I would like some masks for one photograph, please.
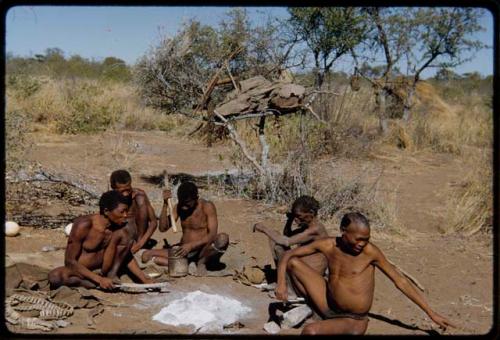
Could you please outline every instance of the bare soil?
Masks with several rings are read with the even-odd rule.
[[[380,247],[389,259],[414,276],[425,288],[424,295],[434,310],[450,318],[460,328],[447,330],[446,334],[486,334],[493,325],[493,251],[491,235],[479,235],[465,238],[458,235],[444,235],[440,227],[444,223],[446,195],[463,174],[459,160],[451,156],[424,152],[411,153],[387,147],[367,159],[337,160],[326,158],[317,161],[315,165],[326,176],[349,176],[371,183],[378,178],[380,187],[395,196],[397,217],[402,229],[397,233],[381,230],[373,230],[372,241]],[[231,149],[217,145],[209,149],[195,141],[174,137],[158,132],[133,132],[123,131],[91,136],[59,136],[38,134],[33,137],[36,142],[27,158],[41,164],[43,168],[90,185],[99,193],[108,190],[108,179],[111,172],[119,168],[129,169],[133,176],[133,185],[145,189],[158,214],[161,203],[161,189],[140,180],[140,174],[157,174],[164,170],[197,174],[234,168],[229,161]],[[96,330],[87,327],[85,310],[79,310],[68,320],[72,323],[69,327],[57,329],[54,333],[104,333],[127,334],[188,333],[190,329],[170,327],[152,320],[152,316],[183,293],[199,289],[208,293],[221,294],[235,298],[252,308],[252,313],[246,318],[239,321],[245,326],[239,329],[227,329],[227,334],[264,334],[263,325],[269,319],[268,306],[275,301],[264,292],[237,282],[230,277],[186,277],[172,280],[172,291],[168,293],[129,294],[100,292],[106,299],[120,306],[107,307],[103,314],[96,317]],[[222,259],[229,270],[255,265],[262,267],[273,264],[265,235],[251,233],[251,226],[258,221],[266,221],[277,229],[282,229],[285,207],[267,205],[257,201],[236,199],[205,190],[200,193],[215,203],[218,212],[219,230],[230,235],[231,245]],[[409,300],[381,273],[377,270],[375,294],[367,334],[400,334],[409,335],[434,334],[435,327],[425,313]],[[63,264],[64,250],[42,252],[41,247],[48,245],[65,247],[67,239],[61,227],[57,229],[23,227],[19,236],[6,239],[6,256],[15,262],[24,262],[51,269]],[[181,238],[179,234],[156,232],[153,236],[161,247],[164,237],[171,243]],[[301,328],[282,330],[281,334],[300,334]],[[337,225],[327,225],[331,236],[339,234]],[[11,326],[13,332],[27,332]]]

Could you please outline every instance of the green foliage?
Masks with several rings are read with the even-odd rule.
[[[67,105],[68,112],[60,112],[56,118],[56,126],[57,132],[73,134],[80,133],[93,133],[105,130],[116,122],[123,109],[120,104],[110,101],[103,102],[96,99],[102,94],[103,88],[98,86],[86,83],[76,83],[72,86],[68,86],[65,95],[65,101]]]
[[[312,53],[314,58],[317,76],[315,84],[317,88],[322,86],[325,74],[327,74],[337,59],[350,52],[365,39],[366,33],[365,14],[357,8],[347,7],[296,7],[289,8],[291,28],[298,33],[301,40],[305,42]]]
[[[63,51],[58,48],[50,48],[45,50],[45,54],[38,54],[33,58],[28,58],[16,56],[8,54],[6,60],[6,73],[10,76],[46,76],[57,79],[74,78],[81,78],[98,79],[121,82],[127,82],[131,80],[132,74],[129,66],[127,66],[123,60],[113,57],[107,57],[101,62],[87,59],[77,55],[66,58]]]
[[[24,75],[19,75],[13,74],[7,76],[7,87],[13,91],[17,99],[27,98],[35,94],[40,89],[42,84],[40,80],[36,78],[30,76]]]

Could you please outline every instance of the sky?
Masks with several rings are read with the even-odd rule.
[[[76,54],[88,59],[101,60],[109,56],[117,57],[132,65],[151,48],[159,44],[162,37],[174,35],[183,23],[193,17],[203,24],[215,26],[221,21],[230,7],[185,7],[168,7],[78,6],[17,6],[9,9],[5,18],[6,45],[4,51],[25,57],[44,53],[45,49],[57,47],[64,51],[66,58]],[[457,73],[478,72],[485,76],[493,73],[493,49],[487,49],[478,52],[473,60],[454,69]],[[269,15],[285,19],[288,15],[285,7],[247,7],[250,18],[255,23],[261,22]],[[476,38],[489,46],[493,46],[493,16],[487,11],[479,22],[487,30],[478,33]],[[341,63],[338,68],[346,69],[350,66]]]

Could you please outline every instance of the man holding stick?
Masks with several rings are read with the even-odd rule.
[[[286,252],[280,260],[278,268],[278,281],[276,289],[276,297],[281,300],[287,301],[287,288],[285,278],[287,271],[296,277],[303,286],[298,286],[317,312],[322,316],[324,320],[312,323],[304,327],[302,334],[310,335],[317,334],[364,334],[368,325],[368,314],[373,301],[375,283],[374,279],[375,267],[379,268],[387,277],[393,281],[397,288],[422,309],[437,324],[444,329],[450,326],[455,327],[450,321],[433,311],[424,298],[401,273],[385,257],[378,247],[369,242],[370,234],[370,227],[367,218],[359,213],[349,213],[343,216],[340,226],[342,237],[320,239],[309,244]],[[323,277],[302,261],[300,257],[312,254],[319,251],[324,254],[328,260],[329,272],[329,280],[325,281]]]
[[[218,233],[218,223],[215,205],[210,201],[199,198],[198,193],[198,189],[194,183],[190,182],[183,182],[179,187],[177,192],[178,202],[173,208],[173,212],[169,212],[168,203],[172,196],[171,190],[163,190],[163,196],[164,202],[160,217],[159,230],[165,233],[172,225],[170,220],[172,213],[174,222],[180,218],[183,233],[176,256],[186,256],[190,262],[196,264],[196,270],[193,274],[202,276],[207,274],[207,264],[213,264],[217,263],[229,245],[229,236],[225,233]],[[153,249],[144,251],[142,255],[142,261],[147,263],[150,259],[156,264],[165,266],[168,265],[168,249]]]

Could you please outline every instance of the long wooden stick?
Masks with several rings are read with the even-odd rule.
[[[173,206],[172,203],[171,198],[169,198],[168,200],[167,198],[168,212],[168,213],[170,217],[170,221],[172,228],[173,232],[176,233],[178,232],[175,219]],[[170,185],[168,179],[168,175],[169,174],[165,173],[165,184],[167,187],[167,189],[170,189]]]
[[[418,281],[418,280],[408,273],[399,267],[399,266],[388,260],[388,262],[394,266],[413,283],[423,292],[425,291],[425,289]]]

